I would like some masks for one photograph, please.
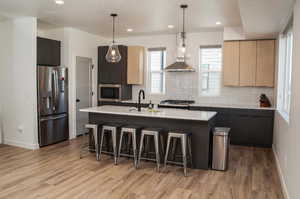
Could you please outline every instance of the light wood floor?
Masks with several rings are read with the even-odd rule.
[[[15,198],[19,199],[30,198],[68,198],[72,199],[76,198],[131,199],[163,199],[266,199],[283,199],[281,189],[276,170],[274,158],[270,149],[262,149],[243,147],[231,147],[230,169],[226,172],[209,171],[201,170],[188,170],[189,177],[184,177],[181,169],[177,167],[168,167],[167,171],[158,173],[154,170],[154,163],[143,163],[141,169],[135,170],[132,165],[132,161],[123,158],[118,166],[113,166],[113,160],[107,156],[100,162],[95,161],[95,156],[91,154],[80,160],[79,155],[80,138],[69,142],[65,142],[35,151],[32,151],[4,145],[0,145],[0,198]]]

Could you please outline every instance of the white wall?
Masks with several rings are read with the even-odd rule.
[[[84,57],[91,58],[94,65],[93,74],[93,90],[95,94],[93,97],[93,105],[96,106],[97,104],[97,62],[98,64],[97,46],[106,44],[106,39],[99,36],[95,35],[76,29],[67,27],[68,28],[62,28],[47,30],[38,30],[38,35],[42,37],[51,39],[60,40],[62,43],[61,58],[62,56],[62,66],[68,67],[69,71],[69,115],[70,139],[75,138],[76,134],[76,57],[79,56]]]
[[[4,143],[3,142],[3,132],[2,127],[3,129],[2,120],[2,109],[1,100],[0,102],[0,144]]]
[[[245,34],[243,30],[243,27],[239,26],[235,27],[224,27],[224,31],[223,38],[225,41],[228,40],[245,40],[246,38]]]
[[[97,79],[98,69],[97,65],[98,61],[98,54],[97,47],[105,42],[106,39],[102,38],[102,37],[87,33],[73,28],[69,28],[69,36],[70,42],[69,51],[69,78],[70,76],[69,82],[69,86],[70,90],[69,95],[70,120],[70,138],[76,138],[76,57],[78,56],[91,58],[94,65],[93,74],[93,85],[92,89],[95,94],[93,97],[93,106],[97,106],[97,84],[98,80]]]
[[[2,108],[4,100],[4,97],[6,93],[4,93],[5,84],[5,80],[3,75],[4,69],[6,66],[11,65],[11,56],[12,58],[11,50],[12,46],[11,42],[12,38],[11,39],[12,26],[12,22],[8,20],[6,20],[0,22],[0,71],[0,120],[0,143],[4,143],[3,136],[3,112]]]
[[[221,90],[220,95],[208,97],[201,94],[200,89],[201,84],[199,72],[199,47],[202,45],[222,45],[223,41],[223,32],[204,32],[200,33],[193,33],[187,34],[187,44],[188,48],[187,51],[190,55],[190,59],[187,62],[196,69],[196,73],[166,73],[166,91],[164,95],[151,95],[149,92],[149,87],[146,80],[146,86],[133,86],[133,96],[137,97],[138,90],[146,87],[146,91],[147,99],[150,99],[156,103],[163,99],[169,98],[174,99],[193,99],[198,103],[207,104],[246,105],[257,106],[259,97],[261,93],[265,93],[273,102],[273,88],[258,88],[244,87],[240,88],[236,87],[222,87]],[[141,45],[148,48],[155,47],[167,47],[167,65],[168,65],[174,62],[176,58],[176,40],[175,35],[157,35],[155,36],[146,36],[122,38],[116,40],[120,43],[127,45]],[[147,70],[145,70],[145,77],[147,77]]]
[[[299,142],[300,138],[300,125],[299,121],[300,117],[300,78],[299,80],[300,72],[300,55],[299,57],[300,49],[300,1],[297,0],[295,5],[294,12],[294,41],[293,58],[292,81],[291,109],[290,114],[290,119],[287,123],[282,116],[276,111],[275,117],[274,132],[274,147],[279,165],[286,194],[288,199],[296,199],[300,198],[300,191],[299,186],[300,172],[299,168],[300,162],[300,154],[299,156],[300,148]]]
[[[0,33],[1,43],[0,49],[1,59],[0,75],[1,87],[1,104],[2,128],[4,136],[4,143],[31,149],[38,149],[37,112],[36,65],[36,32],[37,22],[36,18],[30,17],[22,17],[15,19],[5,21],[1,23]]]

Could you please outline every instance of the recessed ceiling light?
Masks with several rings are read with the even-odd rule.
[[[167,26],[169,29],[173,29],[174,27],[174,25],[169,25]]]
[[[134,30],[130,28],[129,29],[128,27],[127,32],[132,32]]]
[[[217,20],[216,25],[221,25],[222,24],[219,20],[218,22]]]
[[[59,5],[63,5],[64,3],[64,1],[62,0],[55,0],[55,3]]]

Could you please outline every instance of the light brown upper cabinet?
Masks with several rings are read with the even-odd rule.
[[[239,68],[240,74],[240,80],[239,85],[242,86],[255,86],[256,72],[256,64],[257,52],[257,48],[256,41],[241,41],[240,44],[240,65],[239,63],[240,69]]]
[[[223,84],[226,86],[239,86],[239,59],[240,47],[239,42],[224,42],[223,51]]]
[[[128,51],[127,76],[127,83],[130,84],[139,85],[143,84],[144,70],[144,56],[145,52],[144,47],[140,46],[128,46]]]
[[[223,78],[224,86],[242,86],[273,87],[274,85],[275,56],[275,40],[256,40],[254,41],[228,41],[224,42],[223,65]]]
[[[260,40],[262,41],[257,41],[257,57],[256,78],[256,84],[254,85],[258,86],[273,87],[274,85],[274,73],[275,67],[274,69],[275,61],[275,41],[273,40]]]

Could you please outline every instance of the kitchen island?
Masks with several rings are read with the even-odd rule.
[[[132,107],[120,106],[114,106],[104,105],[106,106],[101,106],[82,109],[80,111],[89,113],[89,123],[106,123],[115,122],[127,125],[138,125],[144,128],[162,128],[165,135],[171,130],[181,130],[192,133],[192,147],[194,168],[201,169],[209,169],[211,164],[212,131],[215,124],[216,112],[208,111],[197,111],[174,109],[158,109],[157,112],[149,112],[146,108],[139,112]]]

